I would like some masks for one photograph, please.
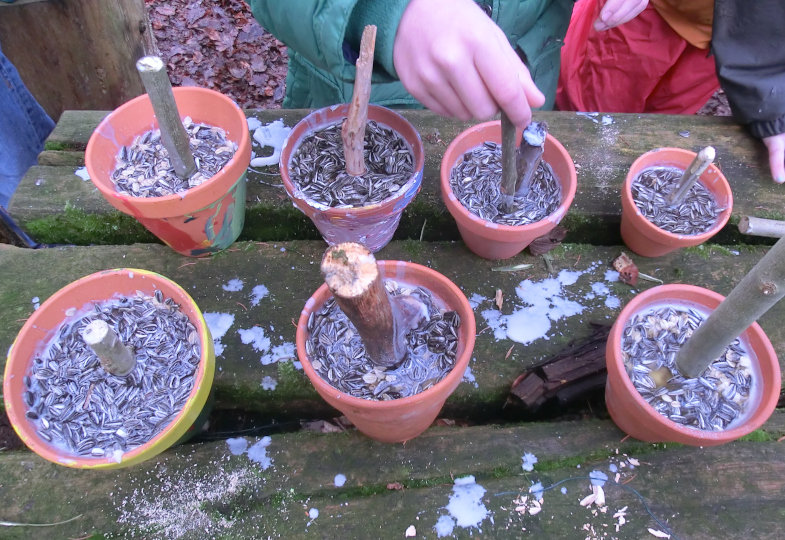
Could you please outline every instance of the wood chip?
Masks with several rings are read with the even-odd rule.
[[[503,300],[503,293],[501,289],[497,289],[496,291],[495,298],[495,303],[497,307],[500,311],[502,310]]]
[[[632,260],[626,253],[622,252],[612,263],[614,269],[619,272],[621,281],[629,285],[633,286],[637,284],[639,272],[637,267]]]

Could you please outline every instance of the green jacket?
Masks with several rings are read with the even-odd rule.
[[[263,27],[288,46],[289,68],[286,82],[287,90],[283,105],[287,108],[315,108],[351,101],[356,59],[362,29],[367,24],[377,24],[377,33],[371,102],[390,107],[422,108],[397,79],[393,63],[393,44],[397,27],[408,0],[248,0],[254,15]],[[559,72],[560,50],[572,11],[573,0],[477,0],[481,6],[503,30],[512,44],[525,52],[535,82],[546,97],[545,110],[553,107]]]

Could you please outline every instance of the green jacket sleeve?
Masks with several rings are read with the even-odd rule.
[[[751,4],[748,0],[716,0],[711,48],[715,58],[719,80],[727,95],[734,114],[740,122],[747,124],[753,136],[761,138],[785,132],[785,47],[782,40],[785,17],[785,2],[781,0],[760,0]]]
[[[392,47],[400,18],[409,0],[286,0],[249,0],[253,15],[263,27],[314,65],[331,73],[339,74],[346,65],[354,62],[362,31],[366,24],[377,24],[376,62],[390,74],[395,75],[392,58]]]

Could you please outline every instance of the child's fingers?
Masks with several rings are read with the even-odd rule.
[[[644,10],[648,4],[648,0],[608,0],[600,11],[598,18],[594,24],[595,30],[600,31],[606,30],[625,23],[637,16],[640,12]]]
[[[764,142],[768,149],[769,155],[769,163],[772,176],[775,182],[780,183],[785,183],[785,133],[770,137],[764,138]]]

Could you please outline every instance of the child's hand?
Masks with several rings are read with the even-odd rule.
[[[594,29],[598,31],[604,31],[627,22],[637,16],[640,12],[644,10],[648,4],[648,0],[607,0],[600,12],[598,18],[594,23]]]
[[[785,132],[774,136],[764,138],[763,141],[768,149],[769,155],[769,160],[770,168],[774,181],[778,183],[785,183]]]
[[[531,121],[531,107],[538,107],[544,104],[545,98],[534,83],[528,70],[517,56],[500,28],[471,0],[412,0],[404,12],[397,31],[393,51],[394,65],[400,79],[406,89],[425,106],[438,114],[455,117],[464,120],[490,118],[502,108],[517,127],[524,127]]]

